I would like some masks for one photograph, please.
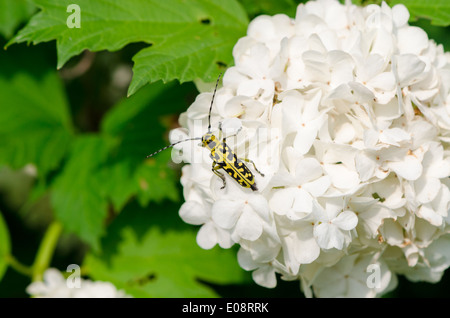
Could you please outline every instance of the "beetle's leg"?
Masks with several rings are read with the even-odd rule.
[[[212,163],[212,171],[221,179],[223,183],[223,187],[222,185],[221,189],[224,189],[226,185],[226,180],[224,174],[218,171],[218,170],[222,168],[221,166],[214,161]]]
[[[263,177],[264,177],[264,174],[260,172],[257,168],[255,164],[252,160],[245,158],[238,158],[241,160],[252,164],[255,170]]]

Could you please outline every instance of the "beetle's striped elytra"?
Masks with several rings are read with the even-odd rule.
[[[208,115],[208,131],[201,137],[190,138],[173,143],[163,148],[148,156],[147,158],[151,157],[179,143],[191,140],[201,140],[200,145],[210,151],[210,156],[212,159],[212,171],[222,180],[223,184],[222,189],[226,186],[226,180],[224,174],[218,170],[222,169],[233,179],[244,188],[249,188],[256,192],[258,189],[255,182],[255,177],[248,167],[244,163],[244,161],[251,163],[256,171],[262,176],[265,177],[256,167],[253,161],[246,159],[240,159],[226,143],[226,136],[221,140],[214,135],[211,130],[211,113],[218,85],[221,75],[219,75],[215,87],[212,98]],[[219,130],[221,136],[223,134],[221,122],[219,125]],[[240,129],[234,134],[234,136],[238,134]]]

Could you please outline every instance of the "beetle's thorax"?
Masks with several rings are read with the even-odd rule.
[[[217,146],[218,142],[217,138],[211,132],[207,132],[202,138],[202,144],[201,142],[202,147],[204,147],[210,150],[214,149]]]

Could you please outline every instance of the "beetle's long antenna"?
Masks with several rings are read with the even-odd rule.
[[[208,132],[212,131],[211,130],[211,120],[210,122],[212,108],[216,92],[218,86],[222,73],[220,73],[216,83],[212,98],[210,107],[208,117]]]
[[[203,138],[201,137],[197,137],[195,138],[191,138],[176,142],[165,147],[157,151],[152,154],[149,155],[145,158],[149,158],[173,146],[186,141],[195,140],[200,140]]]

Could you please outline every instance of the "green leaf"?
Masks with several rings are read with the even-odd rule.
[[[98,180],[100,186],[98,190],[101,194],[105,201],[109,200],[112,204],[115,211],[121,211],[130,198],[138,193],[139,189],[138,183],[133,178],[133,172],[136,168],[127,159],[109,164],[103,164],[101,168],[99,168],[95,176]]]
[[[104,118],[101,125],[102,134],[117,141],[110,154],[104,173],[116,177],[116,182],[105,182],[105,186],[112,199],[116,209],[120,210],[123,205],[133,194],[137,194],[138,199],[142,206],[146,206],[150,200],[159,202],[165,199],[178,200],[178,192],[177,185],[179,180],[174,169],[169,166],[171,151],[169,150],[153,158],[146,160],[147,155],[165,146],[169,141],[162,142],[162,138],[168,128],[162,125],[161,121],[185,110],[189,103],[188,101],[196,90],[192,83],[179,85],[174,82],[166,84],[157,82],[142,88],[137,94],[118,103]],[[113,166],[117,164],[122,165],[121,170]]]
[[[179,201],[179,194],[177,186],[176,186],[179,180],[175,175],[175,171],[169,167],[168,163],[171,159],[171,151],[167,151],[164,153],[160,153],[157,158],[148,160],[138,168],[134,176],[135,180],[139,185],[138,200],[141,206],[146,206],[150,201],[161,202],[165,199],[169,199],[173,201]]]
[[[32,15],[36,8],[31,0],[0,0],[0,34],[6,38],[10,38],[18,26]]]
[[[99,248],[99,240],[104,231],[104,220],[107,214],[107,202],[102,194],[101,190],[103,186],[96,174],[102,162],[104,162],[107,156],[108,146],[104,139],[94,135],[79,136],[75,141],[70,154],[70,157],[61,174],[58,175],[51,187],[51,202],[57,218],[64,226],[65,230],[76,234],[95,249]]]
[[[244,281],[247,276],[237,263],[235,250],[224,250],[217,247],[211,250],[204,250],[196,245],[196,233],[191,231],[189,226],[182,223],[177,214],[178,205],[165,205],[164,210],[159,206],[153,206],[151,210],[144,210],[136,206],[130,206],[113,222],[107,235],[103,241],[102,255],[91,253],[87,255],[84,265],[88,270],[89,275],[96,280],[110,281],[119,288],[136,297],[214,297],[218,295],[201,281],[217,284],[235,284]]]
[[[50,171],[58,167],[67,150],[72,138],[72,129],[66,96],[60,79],[55,71],[48,68],[44,54],[41,50],[28,50],[26,54],[20,46],[19,50],[13,50],[0,54],[0,64],[2,68],[0,75],[0,92],[2,100],[0,104],[0,164],[5,164],[15,168],[19,168],[29,163],[33,163],[37,166],[39,175],[43,176]],[[32,60],[28,54],[33,54]]]
[[[418,0],[392,0],[388,2],[391,7],[397,4],[402,4],[406,6],[410,12],[412,20],[417,20],[417,18],[425,18],[430,19],[433,25],[446,26],[450,25],[450,1],[446,0],[432,0],[428,1]]]
[[[132,42],[145,42],[151,46],[141,50],[135,57],[134,76],[129,89],[130,96],[145,84],[159,80],[168,81],[174,79],[184,82],[200,78],[206,81],[212,81],[219,74],[219,67],[232,63],[232,49],[238,38],[245,35],[248,22],[245,12],[236,0],[164,0],[131,0],[127,1],[111,0],[96,1],[86,0],[79,0],[75,3],[80,6],[81,18],[81,28],[69,28],[66,23],[71,12],[67,13],[67,7],[73,0],[35,0],[41,11],[32,18],[27,26],[18,33],[8,44],[26,42],[39,43],[56,39],[58,55],[58,68],[62,67],[69,59],[87,49],[94,51],[106,50],[115,51]]]
[[[181,83],[199,78],[205,81],[210,82],[217,78],[220,67],[229,65],[233,62],[231,52],[238,39],[245,35],[248,22],[246,15],[239,5],[233,1],[225,1],[218,3],[214,1],[192,1],[192,6],[188,12],[184,11],[179,17],[189,14],[190,16],[181,29],[175,24],[169,27],[172,31],[169,40],[157,41],[150,47],[142,50],[133,57],[135,64],[133,69],[134,75],[128,93],[132,94],[145,84],[160,79],[166,82],[177,78]],[[196,2],[198,6],[195,10]]]
[[[1,211],[0,214],[0,281],[5,273],[8,266],[8,263],[7,258],[10,254],[10,250],[11,248],[10,244],[10,240],[8,228],[5,221],[4,220]]]
[[[147,86],[134,95],[121,101],[110,111],[106,115],[102,121],[101,126],[102,133],[110,137],[118,140],[117,157],[122,158],[135,158],[136,164],[142,162],[151,151],[152,145],[161,146],[161,138],[165,129],[159,122],[161,115],[166,114],[174,113],[183,108],[187,108],[182,98],[187,93],[185,89],[178,88],[174,82],[166,84],[158,82]]]

